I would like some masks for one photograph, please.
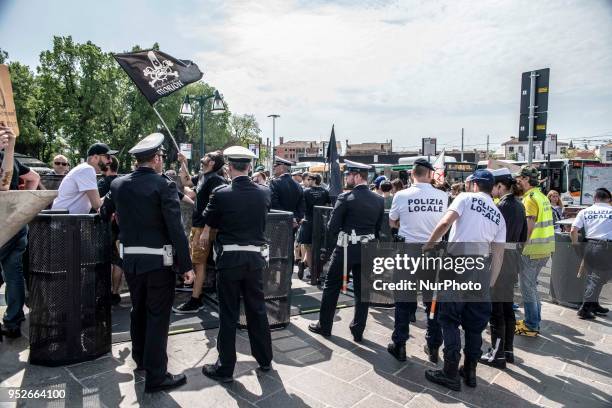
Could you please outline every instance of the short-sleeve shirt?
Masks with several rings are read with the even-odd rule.
[[[526,216],[527,217],[533,217],[537,218],[539,210],[537,202],[532,198],[530,194],[533,190],[538,189],[540,189],[537,187],[533,187],[524,194],[523,200],[523,204],[525,208]]]
[[[70,171],[63,179],[58,190],[58,195],[53,202],[52,209],[66,209],[72,214],[88,214],[91,209],[91,204],[86,192],[94,189],[98,194],[98,188],[95,169],[90,165],[85,162],[80,164]]]
[[[605,203],[596,203],[591,206],[580,211],[577,215],[572,227],[579,229],[585,227],[586,239],[612,240],[612,205]]]
[[[449,207],[449,211],[454,211],[460,216],[453,225],[450,232],[449,238],[449,242],[464,242],[487,243],[495,242],[502,243],[506,243],[506,228],[505,221],[501,213],[489,195],[481,192],[475,193],[461,193],[452,203]]]
[[[446,211],[447,209],[448,197],[446,193],[438,189],[427,183],[416,183],[409,188],[398,192],[394,195],[393,200],[389,214],[389,218],[395,221],[400,220],[400,228],[398,234],[405,239],[405,242],[414,243],[424,243],[428,241],[429,237]]]
[[[19,177],[24,175],[30,172],[30,168],[22,164],[16,159],[14,159],[13,172],[10,184],[9,190],[18,190],[19,182]],[[4,157],[4,152],[0,152],[0,166],[3,161]]]

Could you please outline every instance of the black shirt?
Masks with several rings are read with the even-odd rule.
[[[214,189],[226,183],[225,179],[220,176],[215,172],[210,172],[205,174],[197,181],[195,203],[192,218],[192,226],[202,228],[206,225],[205,224],[203,213],[207,206],[211,195]]]
[[[270,183],[271,197],[271,208],[277,210],[292,212],[297,220],[301,220],[304,216],[304,204],[303,189],[298,183],[294,181],[289,173],[285,173],[279,177],[272,179]]]
[[[111,182],[119,175],[113,175],[109,176],[105,176],[99,179],[98,182],[98,188],[100,197],[104,197],[110,190]]]
[[[30,172],[30,168],[22,164],[15,158],[14,161],[12,178],[10,184],[10,190],[18,190],[19,182],[19,177],[24,175]],[[0,166],[4,158],[4,152],[0,151]]]
[[[517,200],[513,194],[507,194],[502,197],[498,204],[498,207],[504,218],[506,225],[506,242],[513,242],[511,243],[524,242],[527,240],[527,224],[525,210],[521,201]]]
[[[329,193],[324,187],[317,186],[305,188],[304,190],[305,214],[304,218],[309,221],[311,221],[313,216],[313,210],[314,206],[324,206],[330,202]]]

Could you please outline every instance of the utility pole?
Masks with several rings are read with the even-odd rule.
[[[463,162],[464,160],[464,128],[461,128],[461,160],[459,161]]]
[[[489,158],[489,134],[487,134],[486,151],[486,160],[490,159]]]
[[[274,151],[275,147],[275,120],[281,116],[277,114],[271,114],[267,117],[272,117],[273,121],[273,134],[271,150],[270,157],[270,166],[273,166],[275,153]],[[269,169],[272,170],[272,167]]]

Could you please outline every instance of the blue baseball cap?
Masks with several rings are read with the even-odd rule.
[[[375,188],[379,188],[381,183],[387,180],[387,179],[384,175],[380,175],[382,176],[378,176],[374,181],[374,185],[377,187]]]
[[[472,181],[475,182],[486,183],[490,185],[494,185],[495,183],[495,179],[493,175],[490,171],[482,169],[478,170],[476,170],[472,175]]]

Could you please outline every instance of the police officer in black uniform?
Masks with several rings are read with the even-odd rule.
[[[214,246],[216,258],[220,327],[217,342],[219,356],[216,364],[206,364],[202,370],[204,375],[220,382],[231,382],[236,362],[235,337],[237,323],[239,319],[241,294],[243,299],[252,354],[259,364],[261,372],[271,370],[272,353],[271,338],[263,292],[263,270],[267,263],[268,249],[264,235],[267,215],[270,206],[271,194],[268,188],[252,182],[248,176],[252,159],[256,156],[249,150],[240,146],[234,146],[225,150],[224,154],[229,162],[228,171],[232,181],[231,185],[216,187],[203,214],[205,224],[201,244],[206,245],[209,239],[210,228],[214,228],[218,230]]]
[[[368,171],[372,166],[346,160],[346,185],[353,190],[339,195],[327,226],[328,230],[333,234],[339,234],[337,244],[332,255],[329,270],[325,281],[319,321],[309,325],[309,330],[315,333],[330,337],[336,307],[340,291],[343,284],[343,268],[352,271],[355,300],[354,318],[350,325],[350,329],[355,341],[360,342],[365,328],[368,312],[368,302],[361,299],[361,243],[378,238],[384,214],[384,198],[369,190],[367,183]]]
[[[175,274],[173,268],[174,262],[187,282],[192,282],[194,278],[187,240],[181,221],[181,212],[175,184],[170,178],[159,174],[162,170],[165,154],[162,147],[164,136],[157,132],[144,138],[129,151],[137,160],[137,169],[132,173],[114,180],[111,185],[111,190],[105,199],[101,214],[108,219],[115,211],[119,225],[120,252],[132,302],[131,321],[132,356],[140,370],[146,370],[145,392],[154,392],[186,384],[185,374],[173,375],[167,372],[167,355],[166,350],[171,309],[174,298]]]
[[[275,178],[271,180],[269,185],[271,192],[271,209],[286,211],[294,213],[294,233],[297,229],[299,221],[303,219],[304,215],[304,199],[302,186],[293,180],[289,172],[292,164],[292,162],[276,156],[275,158],[273,171]]]

